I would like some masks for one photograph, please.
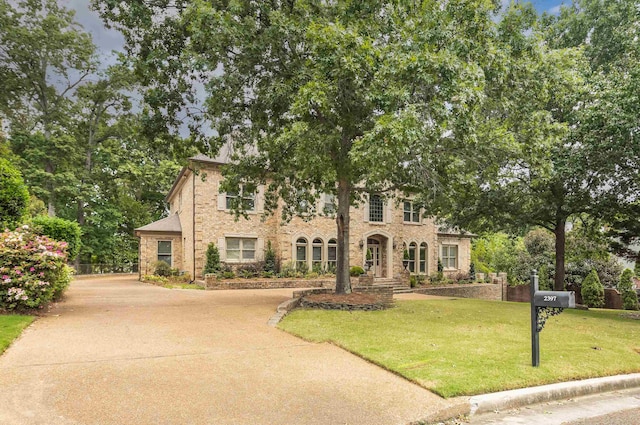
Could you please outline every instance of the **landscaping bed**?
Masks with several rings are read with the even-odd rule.
[[[312,294],[304,296],[301,300],[300,306],[304,308],[314,308],[332,310],[344,310],[351,311],[362,310],[366,311],[377,310],[384,310],[387,306],[387,301],[385,296],[374,294],[357,293],[345,294],[326,293],[324,294]]]

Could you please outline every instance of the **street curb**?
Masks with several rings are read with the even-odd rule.
[[[470,407],[470,415],[485,413],[515,408],[557,400],[573,398],[586,395],[640,387],[640,373],[622,375],[553,384],[536,387],[526,388],[474,396],[469,399]]]

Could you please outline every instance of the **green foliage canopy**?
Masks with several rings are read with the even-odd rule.
[[[0,229],[12,228],[18,225],[24,216],[30,199],[27,187],[23,180],[20,172],[6,159],[0,157]]]

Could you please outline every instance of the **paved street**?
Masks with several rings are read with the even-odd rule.
[[[510,425],[534,425],[538,424],[555,425],[640,425],[640,388],[593,395],[570,400],[559,401],[530,406],[518,409],[481,415],[472,417],[468,424],[475,425],[487,425],[491,424]]]
[[[66,301],[38,320],[0,358],[0,425],[133,424],[406,424],[453,405],[425,390],[329,344],[310,344],[266,325],[278,304],[291,296],[291,290],[217,291],[170,290],[138,282],[129,277],[76,280],[68,292]]]

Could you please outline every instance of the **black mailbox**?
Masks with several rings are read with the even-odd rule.
[[[534,294],[534,305],[537,307],[545,307],[568,308],[575,308],[575,294],[573,291],[569,292],[563,291],[536,291]]]

